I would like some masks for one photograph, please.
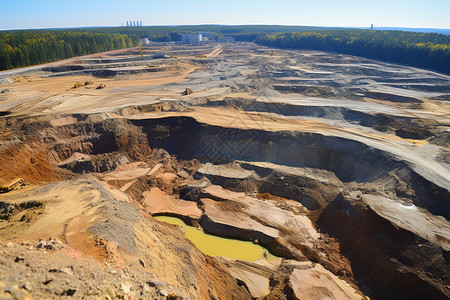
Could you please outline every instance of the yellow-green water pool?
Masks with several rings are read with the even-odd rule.
[[[203,229],[198,229],[195,227],[187,225],[179,218],[167,216],[156,216],[155,219],[168,223],[178,225],[184,229],[186,237],[195,244],[198,249],[204,253],[211,256],[222,256],[234,259],[237,259],[249,261],[255,261],[264,257],[264,254],[267,250],[261,246],[248,241],[244,241],[219,237],[205,233]],[[277,257],[269,253],[267,260],[268,259],[275,259]]]

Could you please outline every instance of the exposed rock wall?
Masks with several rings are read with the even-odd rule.
[[[133,120],[133,124],[141,127],[148,137],[149,145],[156,148],[162,148],[182,159],[189,159],[196,158],[203,162],[222,163],[228,163],[234,160],[253,161],[265,161],[286,166],[315,168],[331,171],[343,182],[369,183],[384,178],[395,178],[396,182],[386,191],[384,186],[375,187],[379,192],[389,192],[407,198],[419,206],[424,207],[435,214],[443,216],[450,220],[450,207],[448,203],[450,192],[427,180],[411,169],[410,164],[388,153],[359,142],[342,138],[311,133],[279,131],[273,132],[258,130],[245,130],[233,128],[226,128],[199,123],[195,119],[184,117],[168,117],[160,119]],[[402,192],[405,186],[411,186],[409,194]]]
[[[410,232],[397,227],[377,214],[359,198],[348,195],[340,195],[321,213],[318,223],[322,231],[338,239],[344,252],[351,260],[355,271],[362,284],[367,284],[376,297],[382,299],[443,299],[450,296],[450,291],[448,287],[450,282],[449,252],[434,244],[429,242]]]

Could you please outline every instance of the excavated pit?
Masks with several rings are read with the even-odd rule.
[[[199,123],[195,119],[187,117],[169,117],[160,119],[132,120],[133,124],[140,127],[147,134],[150,147],[155,148],[161,148],[181,159],[191,159],[195,158],[202,162],[210,162],[216,164],[226,164],[236,160],[268,162],[292,167],[321,169],[333,172],[343,182],[369,183],[378,181],[396,174],[399,182],[395,183],[391,188],[393,193],[408,199],[418,206],[423,207],[436,214],[450,219],[450,208],[447,204],[450,195],[448,190],[438,186],[412,171],[406,163],[395,159],[391,154],[353,140],[312,133],[292,132],[285,131],[277,132],[272,132],[260,130],[246,130],[234,128],[226,128]],[[409,194],[404,192],[404,183],[417,193]],[[376,190],[382,190],[386,187],[375,184],[371,186]],[[305,204],[314,209],[320,208],[319,204]],[[284,192],[278,196],[287,196]],[[276,189],[273,193],[277,195]]]
[[[355,57],[312,51],[283,51],[272,57],[269,49],[255,46],[188,47],[176,45],[172,47],[147,47],[142,58],[137,49],[50,66],[0,76],[0,83],[9,85],[2,95],[0,118],[0,184],[21,176],[27,184],[24,190],[1,195],[0,224],[5,242],[20,237],[37,221],[67,216],[67,222],[58,225],[71,247],[78,246],[96,259],[116,260],[113,242],[129,255],[128,267],[160,276],[192,295],[218,299],[232,291],[236,299],[260,298],[277,299],[301,298],[310,290],[329,296],[343,291],[342,298],[361,298],[349,285],[374,299],[441,299],[450,297],[448,221],[450,217],[448,129],[447,107],[448,79],[430,72]],[[177,227],[160,223],[151,216],[174,216],[211,234],[259,244],[284,258],[252,263],[204,256],[191,244]],[[91,87],[73,89],[73,83],[91,81],[106,84],[106,89],[96,90]],[[188,87],[195,92],[191,95],[179,95]],[[43,203],[28,207],[36,198]],[[310,285],[319,280],[319,288]]]
[[[245,130],[234,128],[226,128],[199,123],[194,118],[177,117],[160,119],[134,120],[134,124],[143,128],[149,138],[150,146],[164,149],[183,159],[197,158],[204,162],[221,163],[228,163],[234,160],[267,161],[278,164],[300,167],[307,167],[330,170],[335,173],[342,181],[369,181],[380,175],[380,169],[375,165],[375,161],[389,172],[397,168],[402,167],[401,163],[392,160],[378,150],[354,141],[312,133],[288,132],[289,131],[271,132],[259,130]]]
[[[198,160],[204,165],[195,168],[197,179],[206,177],[213,183],[235,191],[266,194],[295,200],[318,214],[318,229],[338,239],[344,253],[350,260],[357,279],[375,295],[382,297],[389,295],[414,295],[415,291],[404,293],[415,284],[424,294],[429,293],[435,298],[448,294],[442,287],[448,279],[435,277],[442,273],[437,271],[440,267],[446,268],[444,261],[448,260],[448,252],[408,231],[402,232],[401,244],[393,248],[397,235],[391,233],[398,230],[371,210],[360,208],[358,202],[343,203],[342,193],[357,189],[367,194],[388,195],[400,198],[448,219],[450,214],[447,202],[450,198],[448,191],[426,180],[410,168],[408,164],[383,151],[354,140],[314,133],[229,128],[201,123],[190,117],[170,117],[134,120],[116,119],[105,119],[91,115],[73,115],[64,119],[67,124],[53,126],[45,119],[24,118],[14,120],[23,130],[13,133],[18,136],[31,135],[30,124],[39,128],[40,143],[49,149],[55,163],[76,173],[101,173],[111,171],[134,160],[142,159],[157,149],[164,149],[179,160]],[[198,222],[210,233],[251,241],[258,240],[275,254],[293,259],[306,259],[317,262],[323,261],[312,248],[288,239],[283,240],[260,232],[221,225],[204,214]],[[126,193],[139,200],[141,192],[156,186],[170,193],[179,193],[184,199],[196,201],[208,211],[215,201],[222,201],[212,195],[192,196],[192,191],[178,189],[176,180],[171,187],[156,178],[144,177],[129,186]],[[371,254],[375,244],[378,250],[377,266],[383,265],[390,276],[397,276],[399,284],[390,286],[381,275],[373,274],[370,263],[362,253]],[[420,245],[427,245],[426,254],[432,256],[434,264],[415,264],[409,269],[410,275],[404,275],[401,270],[406,266],[410,267],[409,260],[423,252]],[[120,113],[126,115],[135,111],[159,111],[165,104],[159,104],[145,107],[121,109]],[[368,230],[361,238],[347,227],[350,222],[353,229],[363,225]],[[372,223],[385,224],[380,234],[369,231]],[[425,280],[420,274],[431,267],[436,276]],[[111,185],[123,186],[130,181],[110,180]],[[368,239],[367,243],[356,242],[351,237]],[[399,258],[399,263],[390,263],[390,257]],[[350,217],[345,215],[345,211],[354,211]],[[388,237],[388,244],[383,240],[380,236]],[[154,152],[155,157],[168,160]],[[396,181],[390,180],[394,173]],[[168,105],[167,109],[178,109]],[[204,197],[215,199],[208,201]],[[409,250],[408,255],[402,253]]]

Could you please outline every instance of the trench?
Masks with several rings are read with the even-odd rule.
[[[181,159],[187,159],[198,158],[201,162],[222,163],[229,163],[235,160],[250,161],[264,161],[296,167],[308,167],[328,170],[333,172],[343,181],[369,181],[383,173],[403,166],[402,163],[390,159],[379,150],[355,141],[347,140],[343,138],[324,136],[320,134],[288,131],[271,132],[262,130],[227,128],[199,123],[195,119],[187,117],[170,117],[159,119],[151,119],[132,121],[136,125],[141,126],[148,135],[150,148],[162,148]],[[383,169],[378,166],[382,165]]]
[[[273,132],[264,130],[227,128],[200,123],[189,117],[168,117],[159,119],[132,120],[133,124],[140,127],[147,136],[150,147],[164,149],[179,159],[198,159],[201,163],[226,164],[237,160],[246,161],[264,161],[292,167],[321,169],[333,172],[342,182],[370,183],[385,178],[391,178],[394,172],[402,182],[391,187],[392,191],[400,196],[407,197],[416,205],[425,208],[435,214],[450,219],[450,208],[447,204],[450,194],[446,189],[438,186],[424,178],[411,169],[407,162],[395,159],[391,154],[356,141],[333,136],[326,136],[314,133],[283,131]],[[401,184],[407,184],[415,191],[415,195],[401,195]]]
[[[183,229],[186,237],[202,252],[210,256],[222,256],[235,259],[250,261],[255,261],[259,259],[264,258],[266,253],[268,261],[269,260],[278,258],[268,251],[268,250],[261,246],[252,242],[220,237],[206,233],[205,233],[203,229],[188,225],[182,220],[178,218],[169,216],[155,216],[154,218],[160,221],[179,226]]]

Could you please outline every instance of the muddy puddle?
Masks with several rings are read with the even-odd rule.
[[[203,229],[198,229],[195,227],[186,225],[182,220],[175,217],[165,216],[156,216],[155,219],[168,223],[177,225],[183,228],[185,232],[185,236],[196,245],[197,248],[205,254],[212,256],[222,256],[235,259],[250,261],[255,261],[264,257],[264,253],[267,251],[268,255],[267,260],[276,259],[277,257],[271,254],[264,248],[251,242],[219,237],[205,233]]]

